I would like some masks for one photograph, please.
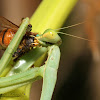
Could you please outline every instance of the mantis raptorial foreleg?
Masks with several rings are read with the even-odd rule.
[[[25,34],[26,32],[27,27],[29,23],[29,18],[25,18],[22,23],[20,27],[16,33],[13,39],[4,53],[0,61],[0,76],[1,74],[7,66],[9,63],[12,57],[11,53],[12,55],[16,50],[18,46],[19,45],[21,40]]]
[[[59,64],[60,56],[60,51],[58,46],[52,45],[54,46],[52,46],[48,48],[49,50],[48,54],[48,58],[44,66],[45,70],[44,68],[42,75],[43,73],[43,85],[42,89],[41,100],[51,100],[54,89],[56,83],[57,77],[57,72]]]

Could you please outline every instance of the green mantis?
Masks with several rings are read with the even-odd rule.
[[[57,77],[57,70],[59,65],[60,55],[60,51],[58,46],[55,45],[61,43],[61,39],[58,34],[54,31],[50,30],[46,30],[43,34],[44,35],[39,35],[36,37],[39,41],[39,44],[42,46],[36,47],[37,48],[31,50],[23,56],[13,65],[13,67],[6,76],[8,77],[1,77],[0,80],[0,94],[6,93],[15,89],[17,89],[17,88],[33,82],[42,78],[43,76],[43,85],[41,97],[41,100],[49,100],[52,96],[52,95],[55,85]],[[7,65],[9,64],[10,66],[10,62],[12,58],[12,55],[11,55],[17,48],[21,40],[21,39],[25,33],[28,25],[29,23],[29,18],[25,18],[27,19],[24,19],[21,25],[13,39],[8,47],[0,61],[0,70],[1,74],[4,70],[4,69],[8,67]],[[46,62],[45,60],[45,64],[40,67],[35,66],[34,68],[30,68],[38,58],[42,56],[44,53],[48,53],[48,56]],[[44,96],[46,95],[45,94],[48,90],[49,95]],[[56,41],[51,42],[53,38]],[[5,60],[5,56],[8,59],[10,60]],[[48,36],[48,34],[50,36],[50,40]],[[51,84],[51,86],[49,89],[49,85]],[[48,46],[47,48],[44,46]],[[52,44],[49,44],[50,43]]]

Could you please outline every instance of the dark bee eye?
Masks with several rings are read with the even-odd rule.
[[[28,27],[32,28],[32,25],[30,24],[29,23]]]
[[[30,32],[32,30],[32,26],[33,25],[29,24],[27,30],[25,31]]]

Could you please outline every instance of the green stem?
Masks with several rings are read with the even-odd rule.
[[[35,32],[43,33],[46,29],[50,28],[53,29],[57,29],[61,27],[65,21],[72,9],[78,0],[52,0],[54,1],[50,0],[43,0],[42,2],[36,11],[31,18],[30,22],[32,25],[32,31]]]

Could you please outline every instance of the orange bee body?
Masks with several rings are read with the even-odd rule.
[[[4,30],[0,32],[0,45],[5,48],[9,45],[16,32],[16,30],[10,29],[4,29]]]

